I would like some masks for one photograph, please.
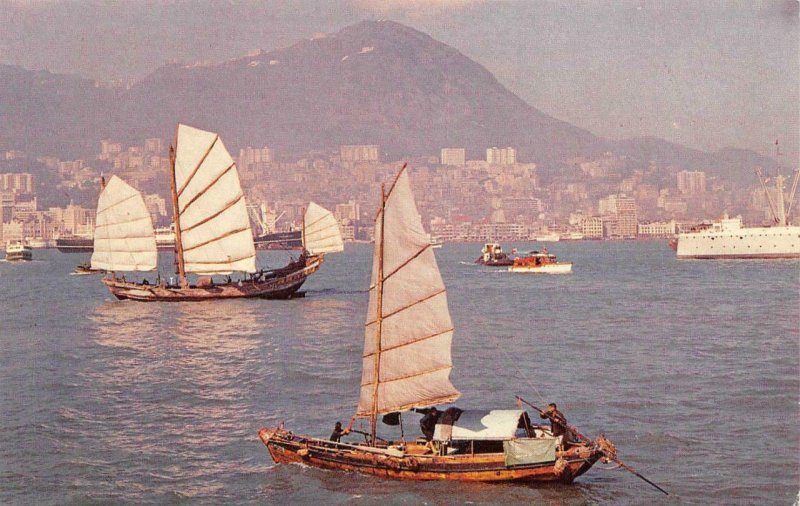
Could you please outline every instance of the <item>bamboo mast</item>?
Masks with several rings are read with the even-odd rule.
[[[182,289],[187,286],[184,263],[180,221],[180,216],[177,189],[175,166],[176,162],[176,150],[171,144],[169,153],[171,169],[171,191],[173,207],[173,219],[175,226],[175,256],[176,272],[179,278],[179,284]],[[177,137],[176,139],[176,147],[177,145]]]
[[[379,385],[381,343],[382,321],[383,287],[384,244],[385,230],[385,214],[386,200],[385,185],[381,184],[381,230],[378,245],[379,249],[378,254],[378,269],[376,279],[376,298],[377,305],[375,348],[374,371],[373,369],[374,385],[371,415],[370,414],[371,437],[370,446],[375,446],[377,430],[378,393]]]

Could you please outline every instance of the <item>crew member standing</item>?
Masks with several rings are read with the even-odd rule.
[[[349,433],[351,431],[348,429],[343,429],[341,422],[336,422],[334,430],[330,437],[330,441],[336,442],[340,442],[341,437]]]
[[[435,427],[439,418],[439,413],[436,407],[432,407],[429,410],[419,409],[414,410],[425,415],[420,421],[420,428],[426,440],[426,448],[433,452],[434,448],[432,442],[435,431]]]
[[[545,419],[550,419],[551,423],[551,432],[554,437],[563,436],[562,441],[562,445],[565,445],[571,439],[566,417],[557,409],[557,405],[554,403],[549,403],[546,411],[540,413],[540,418]]]

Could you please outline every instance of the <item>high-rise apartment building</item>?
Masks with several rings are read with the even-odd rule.
[[[441,165],[461,166],[465,165],[465,148],[442,148],[441,151]]]
[[[9,192],[29,194],[33,192],[34,187],[32,174],[26,173],[5,173],[0,175],[0,190]]]
[[[516,150],[511,147],[499,148],[493,147],[486,150],[486,160],[488,164],[505,165],[511,165],[516,163]]]
[[[340,148],[341,161],[346,162],[380,162],[379,145],[342,145]]]
[[[274,152],[270,147],[254,148],[248,146],[247,148],[240,149],[238,162],[241,168],[247,168],[249,165],[257,163],[266,163],[274,161]]]
[[[688,171],[684,170],[677,173],[677,185],[680,192],[685,195],[696,195],[705,193],[706,183],[706,179],[705,172],[701,171]]]

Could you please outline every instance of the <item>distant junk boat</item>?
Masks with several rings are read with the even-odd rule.
[[[304,213],[303,236],[304,250],[298,259],[281,268],[267,271],[257,269],[253,236],[235,164],[217,134],[178,124],[176,149],[170,148],[172,198],[175,234],[176,283],[159,278],[156,283],[127,281],[124,276],[118,277],[116,272],[151,271],[157,267],[157,249],[156,236],[148,210],[140,193],[116,176],[112,177],[99,196],[91,269],[104,269],[110,274],[101,280],[116,298],[143,301],[194,301],[233,298],[290,298],[296,295],[307,277],[319,268],[326,253],[343,251],[343,244],[336,220],[329,211],[311,202]],[[233,281],[229,275],[235,272],[245,273],[243,279]],[[215,283],[211,275],[227,275],[223,283]],[[190,272],[199,275],[194,285],[190,284],[187,276]]]
[[[569,437],[555,436],[549,427],[533,425],[523,409],[487,410],[463,410],[453,407],[444,411],[435,422],[431,445],[422,441],[384,440],[377,433],[379,416],[388,425],[400,425],[402,435],[402,412],[455,402],[461,395],[450,382],[452,336],[454,330],[448,308],[446,292],[431,245],[421,223],[404,165],[388,192],[382,191],[381,206],[375,220],[375,241],[371,282],[365,331],[360,398],[351,425],[328,440],[296,434],[283,426],[259,429],[259,436],[276,463],[296,463],[333,470],[359,472],[378,476],[410,480],[558,482],[570,483],[600,460],[620,462],[613,444],[602,436],[593,442],[569,426]],[[349,431],[364,434],[364,442],[341,443],[338,436]],[[353,422],[359,418],[370,420],[370,432],[352,430]]]

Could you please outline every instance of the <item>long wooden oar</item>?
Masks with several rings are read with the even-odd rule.
[[[564,424],[569,431],[585,442],[596,446],[601,453],[609,460],[616,462],[620,467],[630,472],[655,488],[664,494],[669,495],[667,491],[645,477],[631,467],[624,463],[617,457],[608,453],[593,440],[582,434],[573,427],[567,424]],[[519,396],[516,396],[519,401],[526,404],[557,423],[561,424],[562,423],[554,419],[550,414],[527,401]]]

